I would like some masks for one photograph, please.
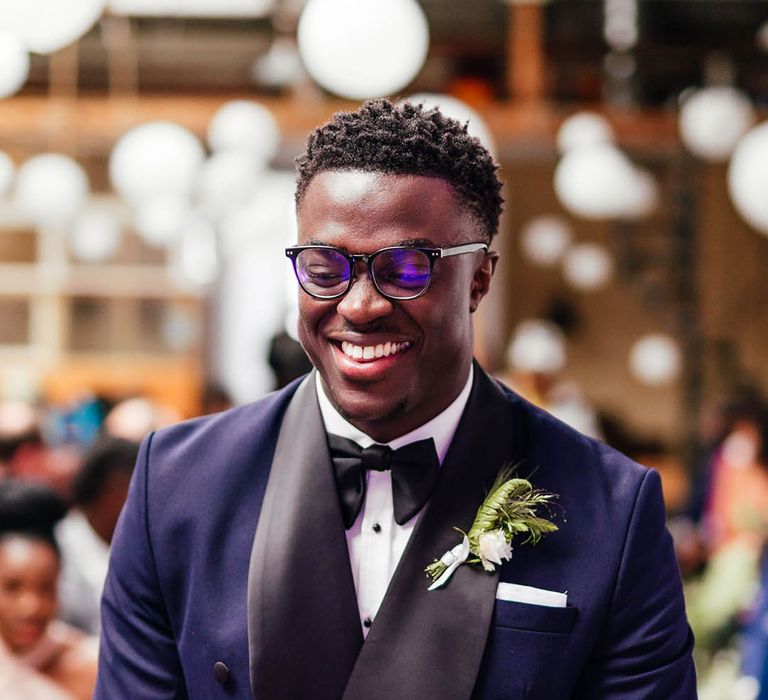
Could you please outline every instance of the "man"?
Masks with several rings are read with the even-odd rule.
[[[103,606],[102,660],[96,698],[226,698],[351,700],[505,698],[694,698],[695,682],[678,572],[666,530],[659,478],[603,445],[579,435],[493,381],[472,360],[472,315],[488,290],[498,255],[487,248],[497,230],[501,201],[495,167],[487,151],[458,124],[437,112],[375,100],[353,113],[339,114],[313,134],[298,164],[297,206],[299,246],[286,250],[301,285],[299,335],[318,372],[255,404],[157,432],[142,447],[127,507],[119,524]],[[460,566],[446,585],[430,592],[423,568],[458,543],[455,527],[467,531],[492,482],[504,464],[515,464],[541,488],[559,495],[559,530],[535,546],[516,546],[513,558],[490,574],[470,565]],[[560,607],[534,604],[555,597]]]

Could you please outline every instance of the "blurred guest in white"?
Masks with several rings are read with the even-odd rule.
[[[59,582],[60,615],[63,620],[92,634],[98,634],[100,627],[100,600],[108,568],[109,548],[118,517],[125,501],[131,476],[138,451],[138,443],[120,438],[106,437],[96,443],[87,455],[74,481],[72,489],[73,506],[67,515],[56,527],[56,537],[62,553],[62,565]]]

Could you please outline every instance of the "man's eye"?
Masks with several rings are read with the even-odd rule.
[[[307,278],[314,283],[326,286],[330,286],[338,283],[346,279],[342,273],[335,269],[319,266],[312,266],[307,271]]]

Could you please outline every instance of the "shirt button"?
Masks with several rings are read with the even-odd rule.
[[[372,624],[372,621],[370,617],[367,617],[363,620],[363,624],[366,629],[370,628]]]
[[[372,528],[375,533],[380,533],[382,529],[381,525],[377,522],[372,525]]]

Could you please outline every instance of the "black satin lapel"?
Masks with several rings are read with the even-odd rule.
[[[476,567],[460,566],[446,586],[430,593],[423,567],[460,542],[460,536],[453,528],[469,529],[479,506],[503,464],[518,461],[514,453],[510,403],[489,377],[476,365],[475,381],[471,396],[444,464],[434,494],[414,532],[393,578],[384,601],[364,644],[344,695],[344,700],[389,700],[393,698],[439,698],[443,700],[467,700],[471,695],[480,666],[493,610],[499,573],[489,574]]]
[[[337,700],[342,694],[362,644],[362,635],[345,534],[333,479],[325,433],[317,402],[313,373],[300,387],[288,407],[281,428],[251,554],[248,588],[248,628],[252,693],[257,700],[326,700]]]

